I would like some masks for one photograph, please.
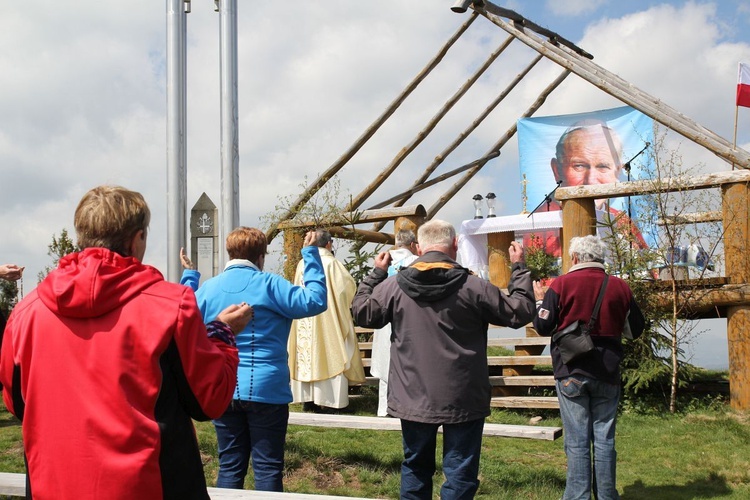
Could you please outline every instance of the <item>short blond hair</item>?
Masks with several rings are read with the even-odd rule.
[[[257,264],[260,255],[266,255],[267,247],[267,241],[265,233],[256,228],[242,226],[235,229],[228,234],[226,238],[226,249],[230,259],[245,259]]]
[[[76,207],[74,222],[77,238],[77,243],[80,248],[97,247],[103,247],[125,256],[129,255],[128,244],[140,229],[146,232],[150,221],[150,211],[146,202],[140,193],[118,186],[105,186],[96,187],[87,192]]]

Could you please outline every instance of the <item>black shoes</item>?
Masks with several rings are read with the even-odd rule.
[[[347,407],[341,408],[340,409],[317,405],[317,404],[308,401],[303,403],[303,407],[302,408],[304,412],[310,412],[322,414],[352,414],[355,412]]]

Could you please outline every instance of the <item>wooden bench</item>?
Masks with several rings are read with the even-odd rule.
[[[325,495],[293,493],[294,492],[266,492],[251,490],[228,489],[207,487],[209,495],[212,500],[239,500],[243,499],[264,500],[293,499],[321,500],[346,499],[350,500],[354,499],[365,500],[363,497],[348,497]],[[25,498],[26,483],[26,475],[21,473],[6,473],[0,472],[0,495]]]
[[[289,425],[295,425],[334,428],[401,431],[400,419],[394,418],[345,415],[290,412]],[[562,428],[530,425],[516,425],[485,423],[483,435],[490,436],[550,440],[554,440],[562,435]]]

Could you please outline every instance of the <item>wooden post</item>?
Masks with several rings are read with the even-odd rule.
[[[730,278],[732,283],[748,283],[750,279],[750,231],[748,227],[750,212],[750,187],[745,183],[735,183],[722,186],[725,264],[726,275]],[[730,403],[732,408],[738,410],[750,410],[750,304],[727,307],[727,332],[729,363]]]
[[[418,229],[425,221],[424,215],[414,215],[412,216],[402,216],[395,219],[394,224],[394,237],[401,230],[407,229],[413,231],[415,235],[417,235]]]
[[[284,230],[284,249],[285,259],[283,269],[284,277],[291,282],[293,282],[297,264],[301,258],[301,253],[300,255],[304,240],[304,232],[299,230],[292,229]]]
[[[509,246],[514,239],[514,231],[507,231],[509,232],[491,233],[487,235],[488,241],[488,257],[490,282],[500,288],[507,288],[509,283],[511,271],[510,266],[511,266],[508,251]]]
[[[596,234],[596,221],[595,202],[593,198],[582,198],[580,199],[571,199],[562,202],[562,222],[565,230],[561,232],[561,236],[560,240],[562,261],[562,269],[563,273],[567,272],[571,266],[571,260],[568,254],[569,240],[574,237]]]

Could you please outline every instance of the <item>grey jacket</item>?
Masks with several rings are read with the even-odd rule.
[[[460,423],[486,417],[490,412],[490,389],[487,360],[487,332],[489,324],[518,328],[532,321],[535,305],[531,277],[524,264],[514,264],[507,295],[490,283],[474,275],[441,252],[428,252],[393,277],[377,268],[360,284],[352,305],[355,322],[362,327],[381,328],[388,323],[392,324],[391,364],[389,375],[388,414],[392,416],[416,422],[446,424]]]

